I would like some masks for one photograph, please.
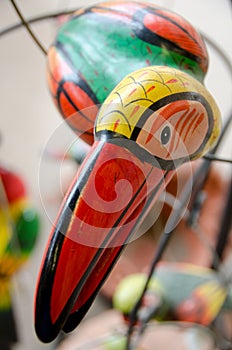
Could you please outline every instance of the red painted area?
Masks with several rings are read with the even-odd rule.
[[[156,12],[156,14],[162,17],[166,17],[167,18],[171,21],[175,23],[188,33],[188,35],[195,39],[195,41],[198,41],[200,46],[204,46],[204,44],[202,40],[197,32],[193,26],[185,19],[178,14],[177,14],[173,12],[162,9],[158,9]]]
[[[173,15],[168,12],[164,12],[160,11],[159,13],[165,16],[159,16],[158,12],[155,14],[151,13],[147,13],[144,18],[144,24],[146,28],[158,35],[176,44],[180,47],[187,51],[202,59],[200,64],[204,72],[207,68],[208,57],[205,45],[198,34],[189,23],[184,20],[182,22],[181,17]],[[169,17],[171,20],[170,22]]]
[[[98,108],[88,94],[72,81],[67,79],[73,76],[73,73],[71,69],[56,49],[53,46],[48,53],[48,61],[47,76],[48,86],[56,105],[68,123],[77,133],[85,141],[91,145],[93,142],[93,128],[95,119],[98,112]]]
[[[149,54],[153,53],[152,52],[150,47],[148,46],[146,46],[146,48]]]
[[[184,136],[183,137],[184,142],[186,141],[188,137],[192,137],[195,131],[198,127],[204,120],[205,116],[202,112],[201,114],[197,113],[197,111],[193,110],[192,115],[194,119],[194,121],[190,122],[188,127],[186,131]]]
[[[165,84],[171,84],[176,83],[179,81],[176,79],[171,79],[167,81],[166,80]]]
[[[156,87],[155,86],[151,86],[147,91],[146,89],[146,93],[148,93],[155,89]]]
[[[81,167],[78,177],[81,177],[82,173],[89,174],[73,213],[59,257],[53,285],[51,304],[51,319],[54,324],[79,283],[79,295],[74,308],[79,308],[92,295],[114,261],[121,246],[140,216],[150,192],[159,182],[163,177],[163,171],[154,168],[149,164],[143,163],[127,150],[111,144],[105,144],[95,164],[90,173],[86,168],[88,160]],[[97,151],[98,143],[94,143],[92,154]],[[83,277],[84,285],[80,284]],[[117,193],[119,191],[123,198]],[[61,211],[59,216],[63,216]],[[122,186],[120,191],[120,182]]]
[[[132,229],[138,219],[142,215],[145,217],[156,200],[157,196],[163,189],[166,185],[166,182],[164,181],[156,195],[151,195],[149,189],[148,191],[149,193],[140,203],[134,211],[130,210],[128,211],[129,217],[125,222],[123,227],[117,233],[113,235],[109,247],[105,248],[102,254],[85,283],[81,291],[71,312],[74,312],[82,307],[88,300],[99,286],[113,264],[126,240],[127,240]],[[152,187],[155,188],[157,184],[163,177],[163,172],[155,168],[153,168],[150,175],[147,179],[148,189],[152,183]],[[143,209],[146,202],[150,195],[153,196],[153,201],[142,214]],[[171,172],[170,175],[167,179],[168,182],[172,176]]]
[[[94,268],[98,260],[92,266],[92,260],[105,239],[108,239],[107,247],[112,239],[118,244],[124,241],[127,230],[135,224],[129,220],[137,220],[138,217],[143,207],[143,203],[147,196],[147,185],[144,177],[152,167],[143,165],[133,154],[117,146],[106,144],[103,148],[94,166],[82,191],[73,213],[60,254],[54,281],[51,302],[51,316],[53,324],[56,321],[76,287],[78,283],[84,275],[88,267]],[[97,276],[103,276],[117,253],[117,249],[104,249],[105,256],[95,271],[96,278],[93,278],[92,283],[85,298],[92,293],[98,283]],[[127,222],[129,226],[122,229],[123,235],[117,238],[117,231]],[[87,171],[85,162],[80,170],[78,177]],[[109,235],[111,227],[115,227],[110,236]],[[136,214],[131,214],[137,210]],[[88,273],[84,278],[88,278]]]
[[[26,189],[22,180],[19,175],[15,174],[8,170],[1,167],[0,168],[0,178],[4,187],[4,190],[6,194],[8,202],[11,203],[19,199],[26,197],[27,193]]]
[[[107,274],[111,268],[111,265],[114,264],[115,260],[117,257],[129,234],[135,223],[134,220],[140,214],[142,209],[144,205],[143,201],[134,212],[129,219],[125,224],[126,224],[112,239],[110,248],[105,248],[101,256],[93,270],[86,281],[81,291],[71,312],[74,312],[83,306],[88,300],[99,286],[104,278]]]
[[[117,128],[120,123],[120,119],[117,119],[119,120],[115,120],[117,121],[115,122],[113,130],[116,131]]]
[[[75,130],[76,130],[80,137],[90,144],[94,143],[93,142],[93,128],[95,119],[98,112],[98,107],[86,93],[80,87],[76,85],[72,82],[66,82],[63,86],[63,90],[59,96],[59,105],[61,109],[63,115],[70,126]],[[86,132],[91,133],[91,135],[86,135]]]
[[[72,75],[72,71],[60,54],[58,52],[55,47],[51,47],[48,52],[47,74],[47,77],[50,91],[53,96],[57,96],[57,90],[59,86],[60,81],[62,81],[66,76],[70,76]]]
[[[53,288],[50,313],[51,313],[51,319],[54,324],[65,306],[76,286],[80,280],[84,273],[86,269],[90,264],[93,257],[97,250],[97,248],[87,246],[79,244],[67,238],[66,238],[61,252],[55,277]]]
[[[68,81],[64,83],[62,87],[63,93],[61,96],[60,104],[64,115],[65,117],[69,117],[76,111],[82,110],[81,111],[83,115],[83,116],[86,120],[86,122],[94,123],[95,117],[96,117],[95,113],[97,113],[98,109],[94,102],[92,100],[85,91],[84,91],[78,86],[72,82]],[[63,102],[62,97],[65,96],[65,98]],[[89,108],[86,110],[84,109]],[[92,113],[89,112],[92,111]]]

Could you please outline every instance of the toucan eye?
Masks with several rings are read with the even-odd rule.
[[[169,142],[171,135],[171,130],[169,126],[165,126],[161,133],[160,140],[161,138],[161,142],[164,146],[165,145]]]

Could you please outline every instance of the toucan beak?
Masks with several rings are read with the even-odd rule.
[[[61,329],[68,331],[73,330],[82,319],[88,310],[101,286],[117,260],[123,248],[127,244],[153,204],[171,176],[172,171],[162,170],[159,165],[146,160],[146,156],[140,157],[133,148],[133,141],[118,138],[106,142],[102,141],[95,141],[87,157],[81,166],[64,200],[62,208],[54,225],[51,234],[42,264],[38,281],[35,304],[35,327],[38,337],[44,342],[50,342],[56,337]]]

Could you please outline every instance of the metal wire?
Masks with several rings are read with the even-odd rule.
[[[56,18],[63,15],[69,15],[73,13],[77,9],[69,9],[71,10],[64,11],[54,12],[47,14],[33,17],[26,20],[26,21],[28,25],[45,21]],[[0,38],[5,36],[5,35],[13,33],[14,31],[23,27],[23,23],[21,21],[20,23],[16,23],[0,30]]]
[[[10,0],[17,14],[21,20],[22,23],[25,28],[31,37],[32,39],[44,54],[47,55],[47,51],[37,37],[33,32],[30,27],[28,23],[25,19],[18,7],[15,1],[14,0]]]
[[[232,164],[232,159],[225,158],[216,156],[212,154],[208,153],[210,154],[205,155],[203,158],[210,161],[215,161],[219,162],[228,163]]]

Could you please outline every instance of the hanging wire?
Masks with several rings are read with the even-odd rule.
[[[31,37],[32,39],[44,54],[47,55],[47,51],[37,37],[33,32],[30,27],[28,23],[25,19],[22,13],[19,9],[15,1],[14,0],[10,0],[18,16],[21,20],[22,24],[25,28]]]
[[[222,217],[220,227],[218,234],[218,238],[216,244],[215,251],[217,256],[221,259],[223,258],[223,255],[229,236],[232,223],[232,217],[231,213],[232,203],[232,176],[231,178],[229,188],[227,196],[225,208]],[[216,263],[215,258],[212,263],[212,268],[216,269]]]
[[[212,154],[208,153],[210,154],[208,154],[202,157],[205,159],[211,161],[215,161],[219,162],[228,163],[232,164],[232,159],[225,158],[216,156]]]
[[[67,15],[71,14],[77,10],[77,8],[69,10],[64,10],[57,12],[40,16],[37,16],[33,18],[26,20],[19,8],[14,0],[10,0],[17,14],[21,21],[20,23],[17,23],[10,26],[0,31],[0,37],[12,32],[17,29],[23,26],[24,26],[27,31],[31,37],[32,39],[39,48],[43,54],[47,55],[47,51],[44,46],[38,38],[31,29],[30,24],[39,22],[58,17],[63,15]]]
[[[69,15],[75,12],[77,10],[75,9],[65,11],[53,12],[48,14],[37,16],[30,18],[26,21],[28,25],[45,21],[59,17],[63,15]],[[23,23],[21,21],[20,23],[16,23],[5,28],[1,30],[0,31],[0,37],[2,37],[13,32],[18,29],[22,28],[23,27]]]

